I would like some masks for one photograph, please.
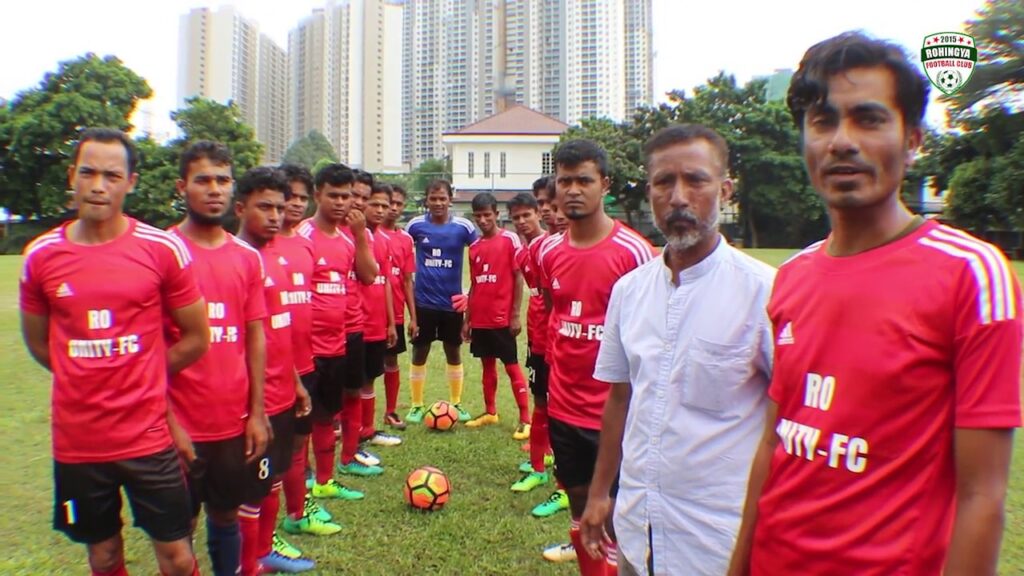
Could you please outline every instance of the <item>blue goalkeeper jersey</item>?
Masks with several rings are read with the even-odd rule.
[[[444,224],[437,224],[431,221],[429,214],[414,217],[404,229],[413,239],[416,249],[416,258],[415,297],[417,306],[433,310],[454,311],[451,297],[462,292],[462,271],[465,248],[480,236],[473,223],[462,217],[452,216]]]

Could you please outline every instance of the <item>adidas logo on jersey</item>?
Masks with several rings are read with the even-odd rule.
[[[278,261],[279,264],[283,266],[288,264],[287,260],[282,256],[279,256]]]
[[[74,294],[70,286],[66,283],[61,283],[56,291],[55,296],[58,298],[63,298],[73,296]]]
[[[429,237],[424,237],[422,241],[422,244],[429,244]]]
[[[270,278],[269,276],[265,278],[264,286],[267,287],[272,287],[275,285],[271,277]]]
[[[552,290],[560,290],[560,285],[557,279],[553,279],[552,282]]]
[[[777,341],[777,345],[792,345],[794,342],[794,337],[793,333],[792,322],[787,322],[783,327],[778,337]]]
[[[326,259],[322,257],[318,260],[317,264],[322,266],[326,266],[327,264]]]
[[[329,281],[333,283],[336,283],[341,282],[341,277],[339,273],[335,271],[330,271],[329,274]]]

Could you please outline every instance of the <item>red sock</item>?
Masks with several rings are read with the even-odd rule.
[[[333,471],[335,452],[335,436],[333,422],[313,422],[312,441],[314,453],[316,480],[317,484],[325,484],[333,478]]]
[[[361,409],[361,398],[358,393],[354,394],[346,393],[343,398],[342,419],[342,448],[340,457],[340,461],[343,465],[347,465],[353,460],[359,445],[359,433],[362,416]]]
[[[606,564],[605,571],[605,576],[618,576],[617,563],[617,542],[611,541],[605,544],[607,552],[605,559]]]
[[[304,502],[306,491],[305,484],[306,450],[304,445],[302,450],[297,451],[293,454],[291,465],[282,478],[283,490],[285,497],[287,514],[293,520],[300,520],[304,513]]]
[[[531,464],[535,472],[544,472],[546,468],[545,465],[545,455],[549,452],[550,448],[548,425],[548,418],[546,406],[541,406],[535,405],[533,413],[531,433],[529,440]]]
[[[282,489],[282,482],[279,480],[274,483],[270,492],[264,499],[261,504],[259,520],[259,533],[257,549],[258,558],[262,558],[271,554],[273,536],[280,507],[280,493]]]
[[[496,367],[496,358],[482,358],[483,373],[482,378],[483,392],[486,412],[490,414],[496,414],[496,393],[498,381],[498,377]]]
[[[520,423],[530,423],[529,404],[527,386],[526,380],[519,364],[515,364],[505,365],[505,371],[509,377],[516,403],[518,407],[520,416]]]
[[[571,528],[569,532],[571,541],[577,553],[577,561],[580,571],[580,576],[604,576],[607,568],[605,558],[592,559],[583,547],[579,525],[579,519],[573,519]]]
[[[397,401],[400,385],[400,372],[397,366],[393,369],[385,368],[384,378],[386,398],[386,413],[393,413],[397,411]]]
[[[368,438],[374,435],[376,431],[374,421],[376,402],[376,395],[374,390],[370,389],[370,391],[361,393],[361,426],[360,439]]]
[[[91,569],[91,576],[130,576],[126,569],[123,558],[120,563],[113,569],[111,571],[101,572]]]
[[[260,517],[261,511],[259,505],[244,504],[239,507],[238,516],[239,527],[241,536],[241,576],[256,576],[258,572]]]

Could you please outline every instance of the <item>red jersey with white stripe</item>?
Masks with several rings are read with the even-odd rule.
[[[170,234],[128,218],[128,229],[122,236],[101,245],[78,245],[66,238],[67,223],[40,236],[27,245],[24,254],[24,269],[20,282],[20,308],[24,313],[48,316],[49,346],[52,375],[52,438],[54,459],[64,463],[102,462],[135,458],[157,453],[172,445],[166,421],[167,399],[167,349],[163,336],[162,309],[174,310],[193,304],[201,298],[190,269],[190,256],[186,247]]]
[[[414,245],[412,237],[402,229],[383,231],[389,239],[391,251],[391,260],[392,266],[390,279],[392,290],[394,312],[396,325],[405,324],[405,315],[406,301],[404,289],[404,277],[410,277],[416,272]]]
[[[314,265],[312,279],[313,292],[312,299],[312,345],[313,355],[317,357],[331,357],[344,356],[346,352],[346,324],[348,305],[347,276],[354,266],[354,251],[350,242],[339,232],[332,236],[326,234],[318,228],[311,217],[299,224],[298,233],[312,242],[314,254]]]
[[[768,309],[777,338],[770,396],[778,405],[778,443],[761,497],[752,558],[753,574],[834,574],[881,575],[941,574],[950,540],[956,494],[953,442],[956,428],[1009,428],[1021,426],[1020,388],[1022,333],[1020,285],[999,250],[961,231],[929,221],[903,239],[848,258],[829,257],[822,242],[799,254],[780,267]]]
[[[288,279],[285,296],[291,316],[292,345],[295,365],[300,375],[305,375],[314,371],[312,344],[312,282],[314,262],[312,241],[297,234],[291,237],[277,236],[274,240],[277,261],[285,269]]]
[[[366,320],[363,308],[363,285],[359,280],[356,273],[354,261],[346,277],[346,289],[348,296],[347,322],[345,330],[347,334],[364,333],[365,341],[365,326]],[[349,227],[344,226],[339,228],[343,237],[348,243],[354,255],[355,251],[354,237]],[[367,238],[371,245],[372,254],[372,235],[366,230]]]
[[[391,250],[388,238],[385,234],[377,232],[370,233],[368,229],[368,235],[371,243],[370,247],[378,267],[378,273],[372,285],[359,284],[362,300],[362,310],[364,317],[364,342],[379,342],[387,340],[387,309],[386,294],[390,287],[389,276],[391,272]]]
[[[268,415],[276,415],[293,407],[296,396],[296,370],[293,351],[292,307],[288,302],[288,296],[291,286],[289,274],[279,260],[280,256],[276,239],[259,250],[265,266],[265,277],[263,283],[267,314],[264,324],[266,347],[265,409]]]
[[[495,235],[489,238],[482,235],[469,246],[469,255],[472,292],[469,310],[469,323],[471,328],[492,329],[509,327],[511,319],[513,296],[518,254],[522,251],[522,244],[517,234],[507,230],[499,229]]]
[[[550,363],[548,409],[550,415],[569,424],[592,430],[600,430],[604,404],[609,391],[609,384],[595,380],[593,374],[602,335],[607,307],[613,285],[622,276],[646,262],[653,256],[653,248],[641,235],[616,220],[612,232],[596,245],[583,249],[571,247],[567,232],[549,237],[540,248],[539,267],[544,287],[551,293],[551,323],[558,328],[550,334],[548,356]]]
[[[264,273],[262,260],[258,252],[245,242],[229,234],[221,246],[211,249],[196,244],[174,227],[168,231],[186,245],[193,258],[192,268],[200,291],[206,300],[210,329],[210,348],[200,359],[171,378],[169,395],[176,418],[193,441],[207,442],[227,439],[243,434],[249,410],[249,381],[246,357],[246,323],[265,319],[267,312],[263,290]],[[180,332],[167,317],[166,321],[168,342],[173,343],[180,339]]]
[[[517,254],[517,264],[523,275],[524,281],[529,291],[529,299],[527,315],[527,332],[530,351],[536,354],[544,355],[547,347],[549,316],[545,306],[540,284],[536,263],[540,248],[548,236],[546,232],[529,242],[528,246]]]

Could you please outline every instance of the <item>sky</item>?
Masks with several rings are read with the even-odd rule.
[[[653,0],[654,76],[655,101],[662,102],[670,89],[682,89],[688,92],[722,70],[734,74],[739,82],[783,68],[795,69],[807,47],[845,30],[856,29],[903,44],[912,55],[919,53],[925,35],[945,31],[963,31],[965,21],[972,18],[983,0],[932,0],[926,3],[901,0],[860,0],[852,3],[826,0]],[[91,0],[44,0],[8,3],[0,20],[0,53],[5,54],[0,77],[0,97],[10,99],[18,92],[36,86],[46,72],[55,70],[58,63],[91,51],[101,56],[113,54],[148,81],[155,95],[141,105],[134,121],[137,128],[164,135],[175,129],[168,115],[176,106],[179,17],[195,7],[232,4],[282,46],[287,46],[287,31],[327,0],[289,0],[283,3],[266,0],[235,0],[231,2],[192,0]],[[932,105],[928,115],[929,124],[941,127],[945,121],[942,107]]]

